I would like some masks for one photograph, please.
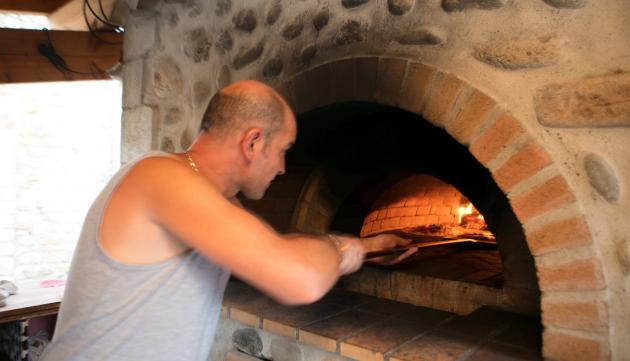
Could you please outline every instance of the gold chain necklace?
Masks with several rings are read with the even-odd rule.
[[[188,152],[185,152],[184,154],[188,162],[188,163],[194,171],[198,173],[199,172],[198,168],[196,164]]]

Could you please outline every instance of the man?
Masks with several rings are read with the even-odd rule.
[[[73,260],[53,340],[43,356],[43,360],[206,360],[214,334],[224,290],[230,272],[282,303],[292,305],[314,302],[325,294],[341,275],[355,271],[361,266],[365,252],[406,243],[402,239],[389,235],[361,239],[339,236],[281,235],[241,207],[235,196],[240,192],[249,199],[261,199],[274,177],[285,172],[284,156],[296,139],[296,124],[293,114],[283,99],[269,87],[255,81],[242,81],[223,89],[210,101],[198,137],[188,151],[182,154],[155,152],[125,166],[112,179],[89,210]]]

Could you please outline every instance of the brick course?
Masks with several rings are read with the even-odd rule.
[[[588,361],[609,360],[608,347],[603,341],[598,338],[569,333],[553,329],[546,329],[543,333],[543,353],[546,359],[555,360]]]
[[[448,74],[443,73],[439,80],[437,80],[428,99],[424,110],[422,114],[425,119],[435,125],[442,125],[446,123],[454,105],[458,97],[466,85],[460,80]]]
[[[355,99],[361,101],[374,101],[378,69],[378,58],[357,58],[355,61]]]
[[[507,192],[518,183],[534,175],[547,166],[551,164],[551,159],[548,153],[534,141],[530,141],[511,157],[498,169],[494,173],[494,178],[501,189]]]
[[[605,304],[597,300],[570,300],[557,299],[549,297],[542,297],[541,301],[542,311],[542,316],[547,324],[559,327],[571,329],[591,331],[597,331],[607,324],[608,317]]]
[[[565,180],[562,176],[558,175],[540,185],[535,187],[529,192],[518,196],[513,199],[511,203],[514,211],[521,222],[525,223],[530,219],[553,209],[557,209],[575,201],[575,196],[574,196]]]
[[[400,90],[407,65],[407,61],[396,59],[380,59],[378,66],[377,84],[376,91],[376,98],[378,103],[394,106],[398,104]]]
[[[563,249],[588,244],[592,242],[588,228],[583,217],[573,217],[575,218],[565,219],[548,223],[542,226],[529,231],[526,225],[525,229],[530,250],[533,255],[538,255]]]
[[[504,113],[500,118],[473,141],[470,147],[471,152],[482,164],[486,165],[502,151],[506,148],[508,144],[524,132],[518,120],[517,120],[507,113]]]
[[[461,110],[453,120],[447,124],[446,129],[450,135],[464,145],[468,145],[473,135],[479,126],[487,119],[491,112],[496,106],[496,102],[478,90],[474,90],[468,100],[463,106]]]
[[[435,68],[430,67],[419,63],[410,63],[407,76],[401,90],[399,103],[400,107],[411,112],[419,114],[424,106],[425,98],[435,76],[436,72]]]
[[[559,263],[555,263],[548,265],[538,265],[539,286],[542,291],[579,291],[598,290],[604,287],[603,275],[600,262],[596,259],[588,259]]]

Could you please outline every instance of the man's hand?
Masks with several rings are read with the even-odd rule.
[[[366,250],[360,239],[352,237],[333,235],[329,234],[328,237],[334,242],[340,253],[341,260],[339,266],[339,271],[342,276],[356,271],[362,266]]]
[[[392,234],[381,234],[376,236],[361,239],[366,252],[379,251],[407,245],[412,241]],[[370,262],[381,265],[393,265],[401,262],[417,252],[417,247],[412,247],[403,253],[398,255],[397,254],[373,258],[368,260]]]

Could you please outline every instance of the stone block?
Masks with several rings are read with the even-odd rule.
[[[124,63],[122,72],[123,82],[123,97],[122,104],[124,109],[134,108],[140,106],[141,104],[143,88],[143,71],[144,63],[142,59],[136,59]]]
[[[125,62],[133,60],[143,56],[150,50],[152,49],[155,43],[156,21],[154,16],[141,11],[137,11],[130,14],[125,29],[125,39],[123,45],[123,59]]]
[[[167,56],[152,59],[145,61],[143,78],[144,82],[143,87],[143,104],[157,106],[163,104],[164,100],[174,97],[179,96],[183,93],[184,83],[184,77],[180,65],[172,58]]]
[[[257,25],[257,19],[255,14],[253,10],[249,9],[242,9],[233,16],[232,21],[235,28],[239,30],[244,32],[251,33],[256,29]]]
[[[342,0],[341,2],[344,8],[353,8],[358,7],[365,4],[369,2],[369,0]]]
[[[339,46],[342,46],[364,41],[367,36],[367,26],[356,20],[346,20],[342,26],[339,29],[334,39],[334,43]]]
[[[586,78],[581,80],[571,82],[550,84],[544,87],[537,92],[534,99],[534,105],[538,120],[543,125],[553,127],[614,127],[621,126],[626,127],[630,126],[630,73],[619,72],[612,74]]]
[[[321,30],[328,25],[330,17],[330,12],[328,8],[326,7],[318,12],[314,17],[313,20],[313,24],[314,28],[318,31],[322,31]]]
[[[269,59],[264,66],[262,70],[262,73],[265,78],[272,78],[277,76],[282,72],[283,68],[283,63],[282,59],[278,57],[274,57],[274,58]]]
[[[446,12],[462,11],[471,9],[490,10],[494,10],[503,7],[508,0],[442,0],[442,7]]]
[[[296,38],[301,34],[304,29],[304,19],[303,21],[304,16],[300,15],[302,16],[298,16],[288,23],[282,28],[281,33],[284,39],[288,41],[292,40]]]
[[[230,12],[232,8],[232,0],[218,0],[216,3],[215,11],[215,15],[219,17],[223,17],[224,16]]]
[[[586,6],[587,2],[587,0],[542,0],[547,4],[556,8],[563,9],[577,9]]]
[[[590,183],[593,188],[607,201],[611,203],[615,203],[619,200],[620,194],[620,187],[618,178],[614,169],[604,158],[598,155],[591,153],[584,158],[584,167]]]
[[[231,34],[229,30],[223,30],[219,35],[215,45],[216,49],[222,54],[225,54],[231,50],[234,44],[234,42]]]
[[[153,126],[153,109],[144,105],[139,107],[123,111],[121,143],[121,161],[123,164],[128,162],[152,149],[152,142],[153,136],[152,132]]]
[[[262,54],[265,46],[264,39],[256,44],[250,47],[241,47],[237,53],[234,57],[232,62],[234,69],[238,70],[254,62],[259,59]]]
[[[283,9],[281,1],[277,0],[268,2],[265,20],[267,25],[273,25],[277,21],[281,14]]]
[[[198,27],[186,32],[183,41],[183,48],[185,56],[195,63],[207,62],[209,58],[209,53],[212,46],[212,42],[206,30],[202,27]]]
[[[623,271],[626,275],[630,273],[630,241],[624,240],[617,240],[617,256],[622,267]]]
[[[414,0],[388,0],[387,4],[389,12],[393,15],[398,16],[404,15],[406,13],[412,8],[415,2]]]
[[[308,66],[311,62],[316,56],[318,51],[316,44],[312,43],[314,44],[309,44],[303,47],[299,52],[296,60],[300,65],[304,66]]]
[[[262,354],[263,344],[260,336],[256,330],[251,328],[243,328],[235,331],[232,335],[232,343],[235,348],[240,351],[252,356],[256,357],[260,357]]]
[[[561,51],[562,43],[559,39],[548,37],[541,37],[532,39],[501,39],[491,40],[475,45],[473,54],[476,59],[497,68],[508,70],[539,68],[556,64],[559,60]]]
[[[435,27],[420,27],[412,29],[408,29],[394,36],[394,40],[400,44],[417,46],[424,45],[438,45],[445,44],[448,38],[446,32],[442,29]]]

